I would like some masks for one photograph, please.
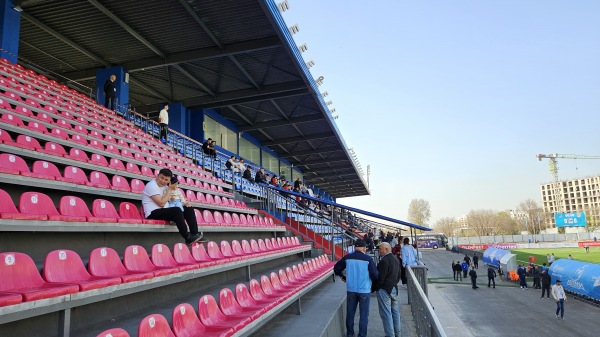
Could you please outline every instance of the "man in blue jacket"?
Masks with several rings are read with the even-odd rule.
[[[354,337],[354,319],[357,305],[360,305],[359,333],[357,337],[367,337],[367,332],[369,309],[371,288],[373,282],[377,282],[378,274],[375,264],[371,257],[365,254],[366,248],[366,243],[362,238],[355,241],[355,250],[353,253],[346,255],[334,265],[334,273],[340,277],[346,283],[347,291],[347,313],[346,322],[347,336]],[[346,269],[346,276],[342,273]]]

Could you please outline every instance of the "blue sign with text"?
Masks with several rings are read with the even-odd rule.
[[[585,212],[574,212],[572,213],[555,213],[555,219],[556,227],[586,227],[586,221]]]

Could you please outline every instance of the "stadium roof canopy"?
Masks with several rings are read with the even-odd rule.
[[[130,74],[130,103],[140,112],[156,112],[162,103],[177,101],[192,109],[214,109],[238,126],[239,131],[248,133],[296,166],[302,168],[305,179],[337,198],[369,194],[368,190],[336,125],[273,0],[158,0],[150,1],[128,0],[24,0],[21,4],[22,9],[19,51],[20,63],[36,66],[50,76],[57,74],[94,89],[97,68],[120,65]]]

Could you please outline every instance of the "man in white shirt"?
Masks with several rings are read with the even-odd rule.
[[[183,211],[178,207],[165,207],[169,200],[171,195],[171,191],[177,189],[177,183],[173,184],[170,183],[173,174],[171,170],[167,169],[161,169],[156,178],[150,181],[145,187],[142,194],[142,203],[146,219],[157,220],[174,221],[180,233],[185,240],[186,244],[190,245],[200,240],[203,236],[198,233],[198,227],[196,218],[193,207],[188,207],[190,203],[184,203]]]
[[[557,303],[556,316],[557,319],[563,319],[564,321],[564,303],[567,300],[565,291],[562,285],[562,284],[561,280],[556,280],[555,284],[552,287],[552,295],[556,302]],[[559,317],[559,313],[560,311],[560,315]]]
[[[168,108],[169,108],[168,104],[165,104],[162,110],[160,111],[158,119],[161,128],[160,133],[160,140],[164,142],[165,144],[167,140],[168,130],[168,121],[169,123]]]

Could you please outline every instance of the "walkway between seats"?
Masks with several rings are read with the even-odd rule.
[[[422,250],[423,262],[427,265],[429,278],[430,300],[448,336],[579,336],[597,336],[597,322],[600,315],[600,308],[570,297],[565,304],[565,320],[557,320],[554,314],[556,307],[554,300],[540,299],[541,290],[530,288],[522,291],[515,283],[496,280],[497,284],[495,289],[487,287],[487,269],[481,261],[478,270],[478,290],[471,289],[469,278],[458,283],[453,280],[451,269],[452,259],[461,259],[465,256],[441,250]]]

